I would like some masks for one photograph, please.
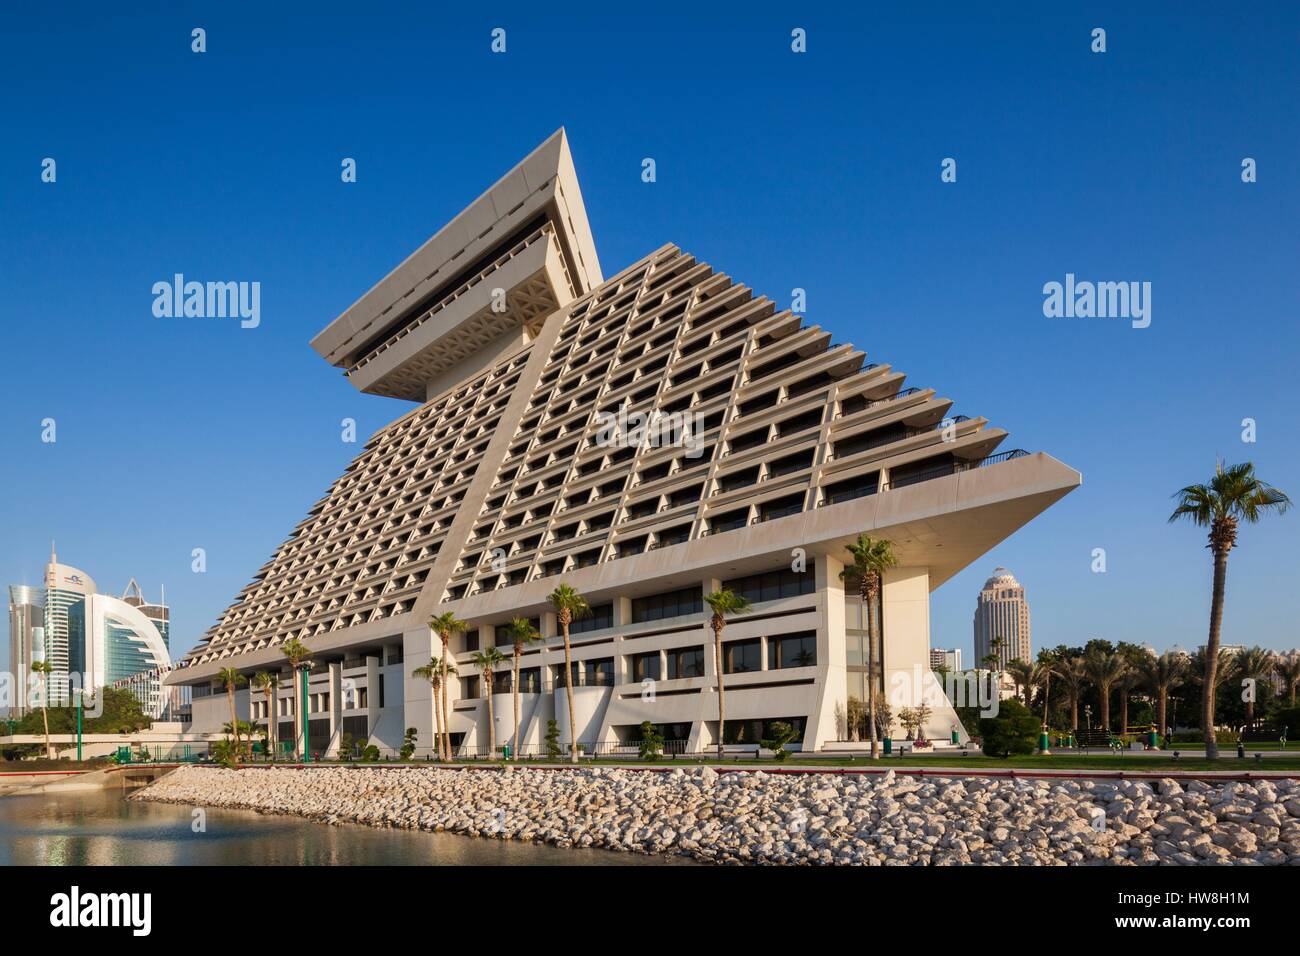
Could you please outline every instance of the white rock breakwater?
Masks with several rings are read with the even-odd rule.
[[[136,795],[134,799],[298,815],[330,824],[345,822],[632,852],[682,854],[713,862],[903,865],[1219,864],[1300,865],[1300,780],[1234,783],[1035,780],[814,774],[718,773],[708,768],[651,772],[599,768],[455,770],[432,767],[319,767],[306,770],[182,767]]]

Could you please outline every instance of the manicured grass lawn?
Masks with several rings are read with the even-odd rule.
[[[1248,756],[1258,751],[1274,751],[1283,750],[1300,752],[1300,741],[1288,741],[1284,748],[1278,741],[1263,743],[1248,743],[1245,748]],[[1169,749],[1183,751],[1203,751],[1205,746],[1203,742],[1173,744]],[[1236,743],[1229,744],[1220,742],[1219,746],[1221,754],[1231,753],[1235,759]]]

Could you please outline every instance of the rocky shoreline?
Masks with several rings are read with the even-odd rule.
[[[813,774],[719,773],[707,767],[651,772],[594,767],[548,770],[520,768],[456,770],[433,767],[333,767],[232,770],[189,766],[177,769],[131,799],[297,815],[329,824],[353,823],[632,852],[687,855],[701,861],[731,863],[899,865],[1096,865],[1205,864],[1300,865],[1300,780],[1245,783],[1089,781],[922,777]]]

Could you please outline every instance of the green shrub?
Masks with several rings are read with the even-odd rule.
[[[995,757],[1031,754],[1035,751],[1041,727],[1040,719],[1031,713],[1019,701],[1008,699],[1000,702],[997,716],[980,718],[979,725],[985,755]]]
[[[784,761],[790,756],[790,752],[786,748],[786,744],[798,737],[798,733],[790,723],[779,721],[775,721],[770,724],[769,728],[770,738],[761,741],[762,747],[774,751],[774,756],[777,761]]]
[[[656,760],[663,754],[664,739],[652,722],[648,721],[643,721],[640,726],[639,756],[645,760]]]
[[[410,760],[416,748],[417,729],[413,727],[406,728],[403,744],[399,752],[400,760]]]

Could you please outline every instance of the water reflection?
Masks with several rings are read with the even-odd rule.
[[[207,810],[203,827],[196,829],[194,808],[125,800],[119,791],[0,797],[0,865],[337,865],[360,864],[415,865],[650,865],[686,863],[684,859],[652,857],[597,850],[570,849],[413,831],[377,830],[356,825],[330,826],[289,817],[262,815],[247,811]]]

